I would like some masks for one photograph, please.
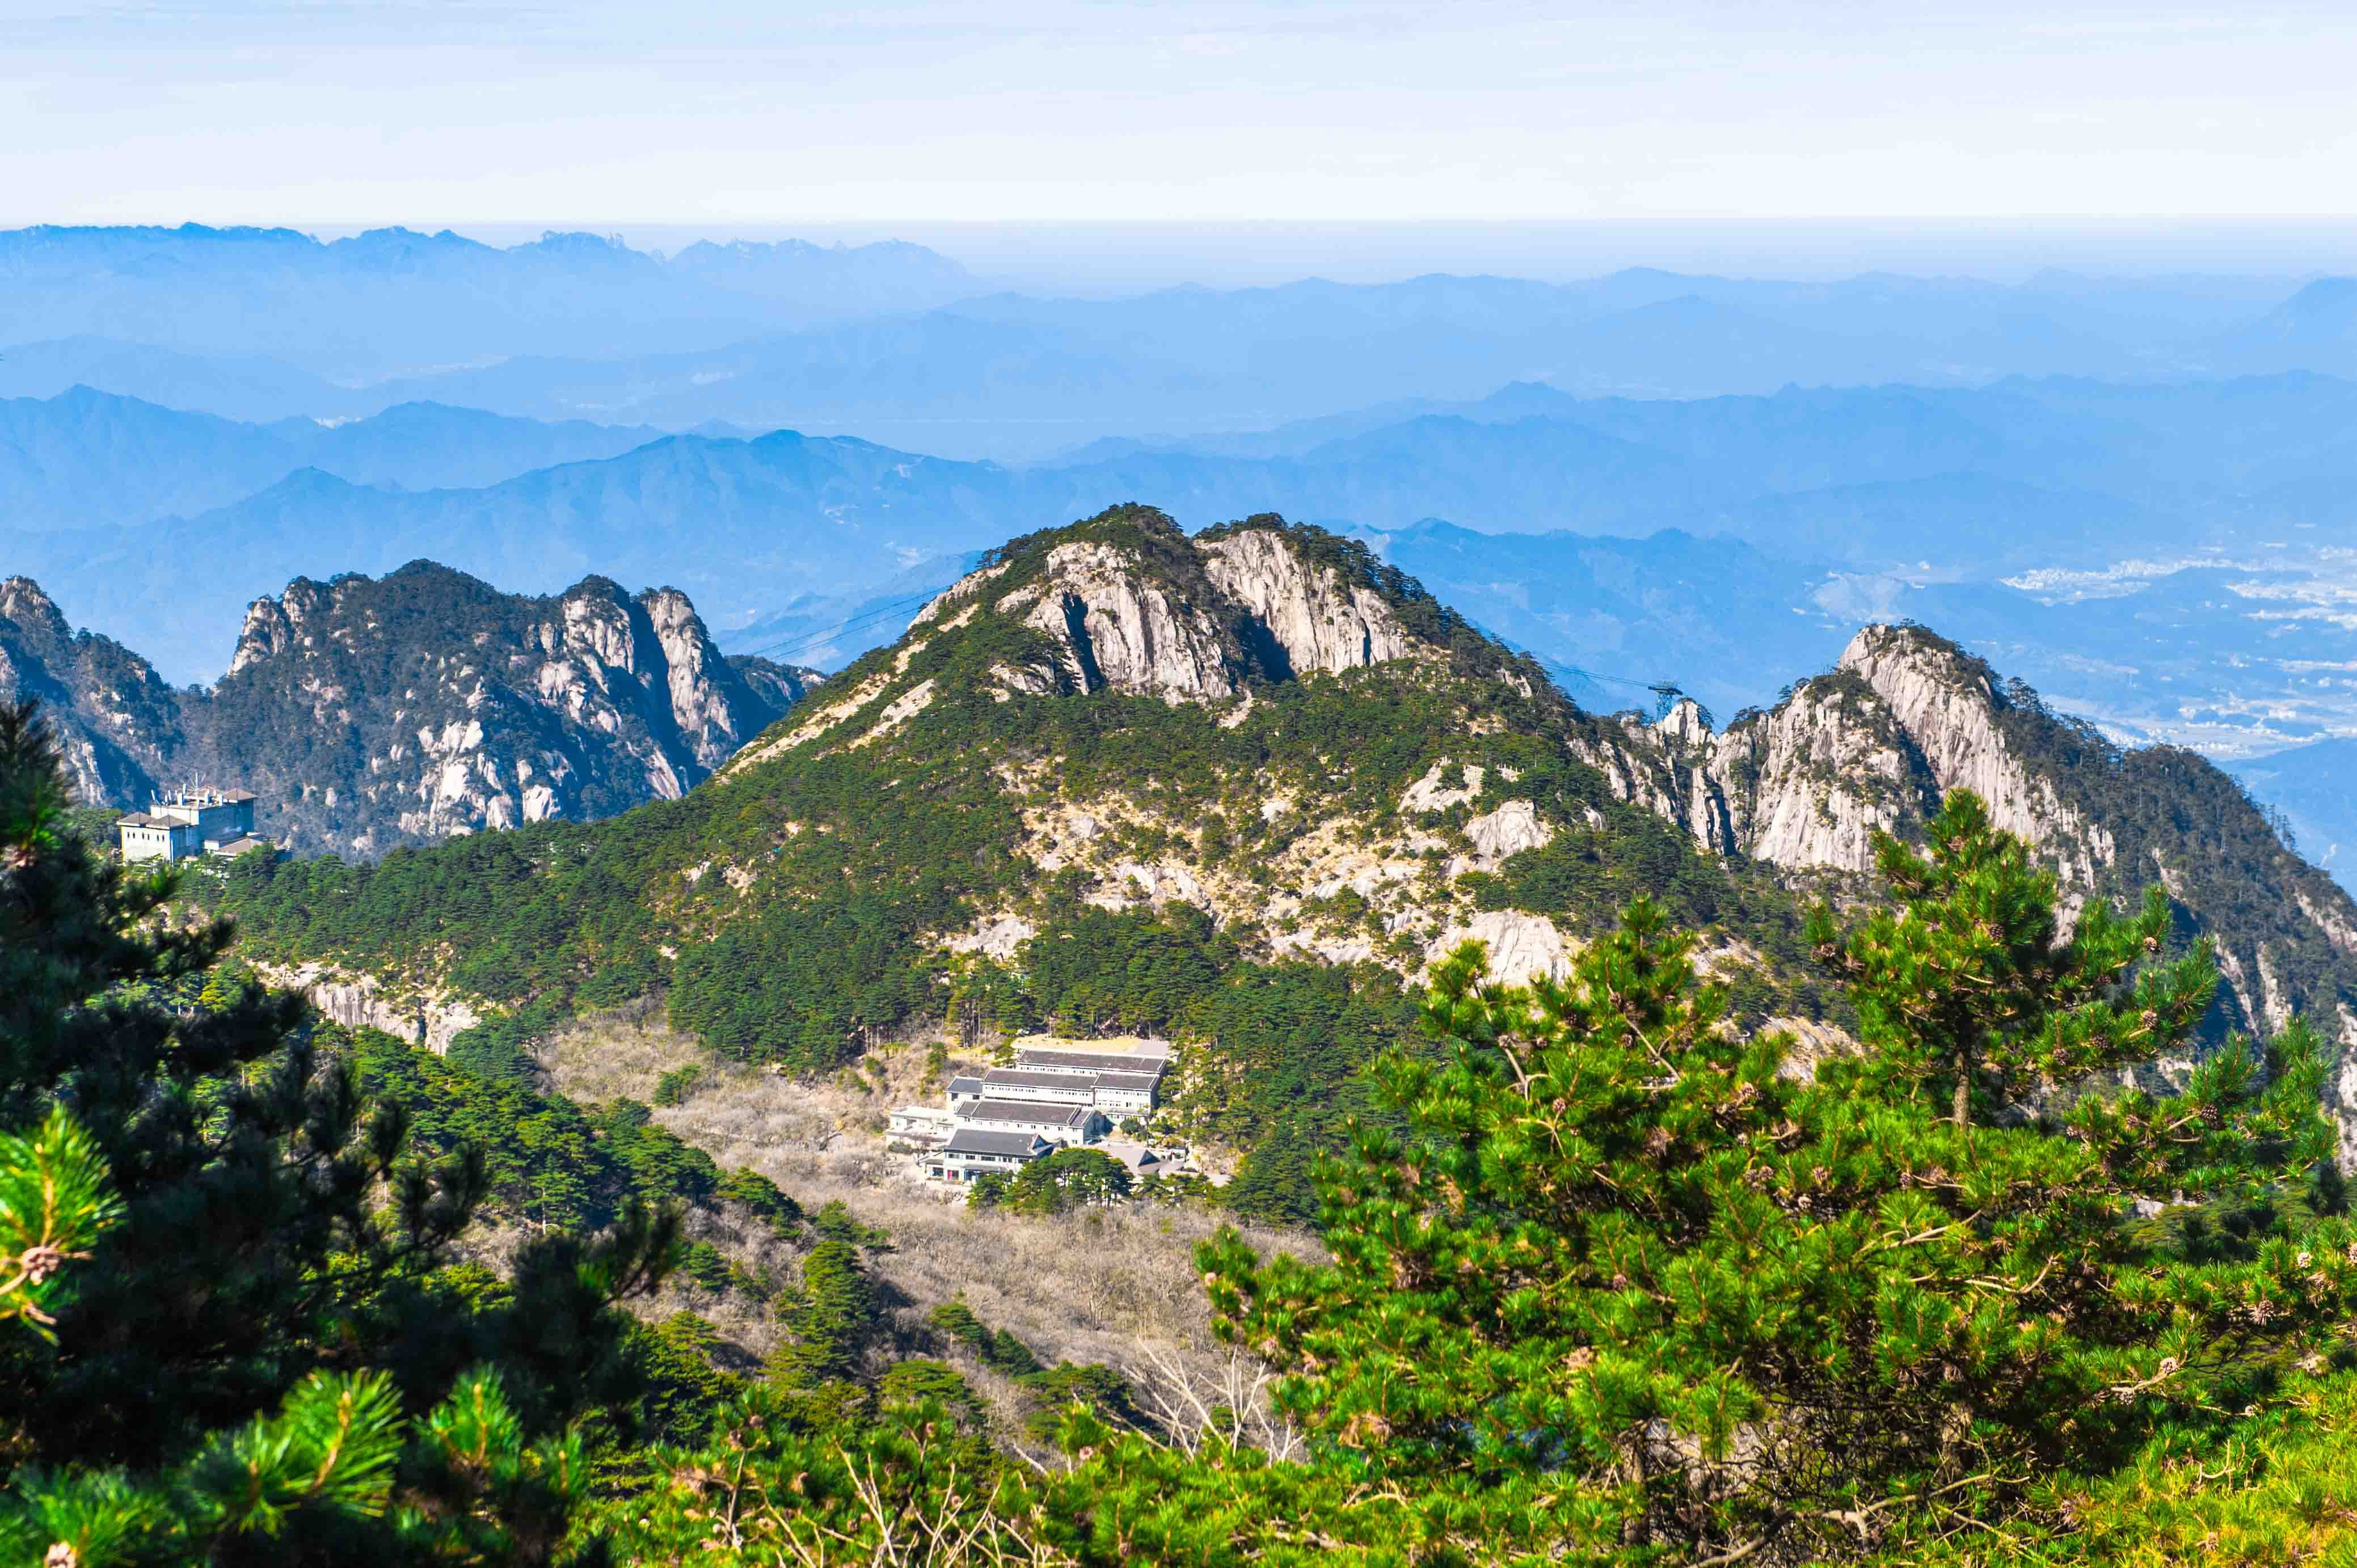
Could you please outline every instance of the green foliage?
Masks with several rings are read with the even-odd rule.
[[[2266,1387],[2269,1365],[2319,1335],[2357,1286],[2345,1220],[2298,1236],[2271,1216],[2229,1260],[2195,1259],[2166,1228],[2137,1227],[2134,1204],[2196,1188],[2255,1197],[2314,1158],[2323,1139],[2313,1041],[2294,1031],[2268,1075],[2239,1049],[2204,1062],[2179,1095],[2085,1094],[2049,1120],[2026,1123],[1989,1096],[1959,1125],[1924,1072],[1943,1040],[1986,1041],[1979,1070],[2104,1066],[2104,1030],[2132,1019],[2146,1047],[2174,1050],[2198,1021],[2203,977],[2181,963],[2132,975],[2142,930],[2098,917],[2048,958],[2052,885],[2016,875],[2020,853],[1963,806],[1936,838],[1928,869],[1898,888],[1933,942],[1911,970],[1873,956],[1888,918],[1856,940],[1870,1052],[1821,1062],[1810,1083],[1782,1075],[1784,1042],[1725,1031],[1723,992],[1694,983],[1690,943],[1640,902],[1562,984],[1486,988],[1471,947],[1438,972],[1425,1019],[1452,1059],[1385,1063],[1383,1095],[1410,1120],[1410,1137],[1371,1132],[1319,1175],[1330,1265],[1258,1260],[1232,1238],[1203,1253],[1222,1329],[1288,1374],[1280,1399],[1348,1472],[1455,1497],[1518,1477],[1550,1492],[1531,1523],[1575,1552],[1641,1541],[1706,1553],[1815,1555],[1855,1550],[1859,1533],[2000,1511],[2057,1463],[2100,1464],[2159,1422],[2241,1407]],[[1924,1005],[1950,976],[2000,973],[1976,1034],[1953,1011]]]
[[[811,1390],[826,1383],[855,1380],[861,1373],[866,1349],[883,1329],[882,1309],[856,1245],[831,1238],[819,1242],[803,1260],[802,1282],[780,1299],[780,1321],[789,1337],[770,1357],[769,1369],[772,1379],[789,1389]]]
[[[440,1265],[490,1184],[488,1160],[471,1144],[417,1148],[407,1108],[367,1094],[340,1036],[310,1026],[302,1005],[218,964],[231,934],[225,925],[166,917],[174,875],[130,875],[61,826],[64,789],[57,760],[29,705],[0,706],[0,1446],[15,1466],[0,1523],[12,1559],[59,1563],[549,1561],[579,1497],[583,1428],[626,1421],[636,1388],[618,1353],[627,1325],[616,1304],[656,1288],[677,1251],[676,1216],[627,1208],[601,1237],[544,1236],[514,1252],[512,1284],[490,1290]]]
[[[1050,1439],[1066,1424],[1075,1406],[1114,1427],[1142,1431],[1152,1424],[1137,1403],[1134,1389],[1125,1375],[1103,1364],[1077,1364],[1067,1361],[1024,1376],[1020,1380],[1036,1401],[1025,1424],[1034,1436]]]
[[[982,1401],[961,1373],[944,1362],[924,1358],[909,1358],[894,1362],[877,1381],[878,1404],[885,1409],[920,1408],[931,1403],[949,1412],[961,1425],[978,1431],[985,1423],[986,1412]]]
[[[888,1248],[891,1237],[887,1230],[865,1224],[853,1216],[842,1199],[833,1199],[810,1219],[811,1228],[823,1239],[856,1247],[875,1250]]]
[[[1075,1146],[1060,1148],[1027,1165],[1001,1187],[994,1187],[992,1200],[977,1203],[969,1196],[975,1207],[1002,1207],[1012,1212],[1039,1216],[1061,1214],[1083,1206],[1118,1202],[1131,1196],[1133,1182],[1127,1167],[1098,1149]]]
[[[450,1066],[490,1081],[529,1084],[535,1074],[529,1050],[531,1042],[545,1035],[562,1020],[558,1008],[544,1000],[537,1000],[512,1013],[499,1015],[457,1034],[450,1042],[443,1059]]]
[[[56,1320],[52,1308],[72,1284],[72,1263],[87,1261],[100,1234],[118,1222],[124,1209],[112,1189],[103,1155],[61,1106],[52,1106],[47,1118],[29,1137],[0,1132],[0,1326],[16,1319],[48,1337]]]
[[[588,1230],[609,1224],[628,1205],[705,1204],[723,1195],[723,1179],[709,1156],[652,1122],[646,1107],[626,1099],[595,1118],[562,1097],[544,1095],[519,1079],[485,1079],[373,1029],[342,1031],[322,1028],[319,1036],[349,1062],[361,1091],[405,1108],[410,1135],[421,1149],[439,1153],[473,1149],[480,1154],[483,1201],[490,1211],[541,1227]],[[760,1177],[748,1174],[729,1179],[764,1202],[791,1203]]]
[[[931,1326],[954,1342],[965,1346],[985,1367],[1007,1377],[1021,1378],[1044,1369],[1035,1353],[1017,1337],[1006,1329],[993,1330],[984,1324],[961,1297],[935,1307],[929,1316]]]
[[[652,1326],[634,1325],[628,1346],[643,1386],[644,1431],[659,1440],[673,1443],[699,1440],[706,1434],[716,1412],[741,1393],[745,1380],[716,1365],[722,1338],[707,1321],[683,1310]]]
[[[1315,1223],[1319,1211],[1319,1198],[1312,1176],[1323,1150],[1321,1142],[1299,1118],[1290,1120],[1264,1135],[1245,1155],[1233,1178],[1217,1193],[1219,1200],[1242,1216],[1265,1222],[1306,1225]]]
[[[1948,1084],[1952,1122],[1964,1126],[1978,1107],[2012,1105],[2029,1089],[2081,1079],[2099,1070],[2152,1058],[2184,1042],[2199,1025],[2218,985],[2215,967],[2206,944],[2170,963],[2138,966],[2159,950],[2172,922],[2165,892],[2150,888],[2136,918],[2122,920],[2101,900],[2087,904],[2067,940],[2058,940],[2056,875],[2035,865],[2023,841],[1992,830],[1986,805],[1968,790],[1953,790],[1929,825],[1929,854],[1919,854],[1884,834],[1875,842],[1878,870],[1900,903],[1837,940],[1830,911],[1821,907],[1812,917],[1810,936],[1821,957],[1846,979],[1867,1039],[1893,1092],[1910,1093],[1937,1079]]]
[[[653,1103],[659,1107],[674,1107],[684,1103],[704,1076],[703,1069],[694,1063],[680,1067],[660,1074],[653,1094]]]
[[[2029,1506],[2003,1531],[1910,1552],[1910,1561],[1947,1568],[1997,1562],[2111,1568],[2150,1568],[2195,1562],[2270,1568],[2303,1563],[2341,1563],[2357,1551],[2357,1466],[2352,1466],[2347,1434],[2357,1416],[2357,1378],[2345,1370],[2312,1380],[2298,1375],[2281,1403],[2226,1430],[2211,1425],[2166,1428],[2115,1473],[2095,1477],[2063,1472],[2034,1488]]]
[[[727,1173],[714,1190],[716,1198],[739,1206],[769,1224],[783,1240],[793,1240],[801,1230],[804,1216],[800,1205],[760,1174],[744,1167]]]

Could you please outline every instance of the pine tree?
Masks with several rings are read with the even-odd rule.
[[[594,1240],[555,1236],[518,1253],[515,1283],[498,1310],[479,1311],[435,1286],[435,1272],[484,1187],[480,1152],[464,1150],[431,1166],[405,1155],[406,1114],[362,1098],[347,1066],[317,1049],[300,1000],[271,993],[220,964],[232,934],[225,923],[186,918],[173,872],[127,872],[70,831],[59,762],[31,704],[0,705],[0,1444],[15,1468],[0,1509],[0,1551],[55,1563],[405,1561],[547,1562],[558,1548],[583,1477],[579,1423],[628,1397],[616,1301],[653,1288],[677,1249],[676,1217],[639,1213]]]
[[[803,1260],[802,1283],[782,1301],[780,1316],[790,1337],[770,1356],[770,1375],[788,1388],[805,1389],[854,1380],[859,1373],[866,1347],[881,1328],[882,1316],[873,1283],[868,1277],[856,1246],[843,1240],[821,1240]]]
[[[1885,833],[1875,839],[1877,870],[1899,902],[1842,940],[1824,906],[1811,916],[1810,938],[1820,958],[1846,981],[1868,1043],[1891,1088],[1945,1083],[1951,1121],[1958,1125],[2015,1103],[2029,1090],[2082,1079],[2091,1073],[2154,1058],[2187,1038],[2212,1004],[2218,976],[2206,944],[2172,961],[2147,963],[2171,933],[2169,905],[2162,888],[2149,888],[2136,916],[2122,919],[2101,898],[2086,902],[2066,940],[2060,936],[2056,875],[2036,865],[2024,841],[1992,828],[1986,805],[1969,790],[1951,792],[1928,827],[1928,854],[1920,854]]]
[[[1641,899],[1560,984],[1489,985],[1471,945],[1437,972],[1424,1016],[1448,1060],[1388,1059],[1377,1100],[1406,1118],[1407,1135],[1361,1131],[1350,1159],[1322,1163],[1318,1178],[1330,1264],[1257,1259],[1230,1232],[1202,1256],[1221,1330],[1286,1373],[1280,1402],[1329,1449],[1342,1477],[1401,1490],[1448,1534],[1575,1557],[1657,1551],[1721,1562],[1838,1556],[1933,1518],[1992,1516],[2050,1466],[2100,1460],[2161,1419],[2241,1408],[2357,1289],[2345,1220],[2297,1238],[2271,1217],[2229,1256],[2196,1256],[2184,1228],[2137,1222],[2136,1204],[2201,1191],[2260,1200],[2325,1146],[2314,1038],[2288,1030],[2268,1071],[2241,1047],[2215,1054],[2169,1099],[2126,1090],[2083,1093],[2042,1120],[2008,1102],[2017,1087],[2180,1048],[2209,999],[2203,960],[2160,961],[2151,914],[2120,922],[2093,906],[2058,948],[2052,882],[1968,800],[1943,811],[1927,861],[1884,846],[1907,917],[1878,916],[1846,944],[1821,922],[1820,942],[1857,983],[1866,1048],[1792,1073],[1786,1037],[1738,1036],[1719,987],[1696,983],[1687,939]],[[1963,1122],[1942,1074],[1969,1087]]]

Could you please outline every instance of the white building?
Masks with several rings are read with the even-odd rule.
[[[965,1126],[959,1128],[942,1149],[926,1157],[926,1175],[932,1179],[964,1184],[989,1174],[1010,1175],[1050,1152],[1054,1145],[1036,1134]]]
[[[1037,1155],[1014,1159],[1005,1140],[1038,1140],[1040,1154],[1058,1146],[1097,1144],[1127,1117],[1149,1115],[1156,1108],[1170,1050],[1167,1042],[1133,1037],[1081,1041],[1035,1035],[1014,1040],[1015,1064],[952,1079],[943,1107],[908,1106],[890,1113],[891,1136],[937,1152],[927,1155],[923,1169],[936,1180],[969,1181],[983,1169],[1016,1169]],[[987,1138],[996,1153],[985,1161],[974,1138]]]
[[[929,1147],[936,1147],[947,1142],[957,1124],[952,1111],[942,1107],[925,1106],[906,1106],[890,1112],[888,1134],[891,1140]]]
[[[986,1099],[966,1107],[958,1118],[958,1127],[1034,1133],[1060,1144],[1086,1144],[1100,1139],[1111,1125],[1094,1107],[1039,1101]]]
[[[116,822],[123,859],[128,863],[159,858],[176,862],[202,853],[232,855],[265,843],[254,837],[254,797],[251,792],[183,789],[153,800],[147,811],[129,813]]]

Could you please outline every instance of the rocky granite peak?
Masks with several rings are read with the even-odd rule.
[[[644,800],[677,798],[784,711],[720,653],[686,596],[669,587],[632,596],[609,579],[591,576],[554,598],[511,596],[432,563],[415,563],[381,579],[345,575],[326,585],[302,579],[251,607],[233,668],[212,693],[213,734],[222,747],[235,735],[247,788],[281,800],[284,832],[298,845],[367,855],[404,843],[561,817],[605,816]],[[285,744],[286,720],[305,739]]]
[[[151,797],[184,743],[180,697],[145,660],[113,640],[85,633],[77,635],[49,596],[29,578],[16,576],[0,583],[0,699],[38,699],[44,706],[78,800],[85,802],[143,803]]]
[[[932,703],[941,681],[915,666],[949,664],[948,649],[986,636],[995,653],[967,673],[1002,702],[1016,696],[1103,693],[1156,696],[1170,703],[1227,703],[1268,684],[1411,660],[1488,659],[1502,671],[1512,658],[1354,542],[1265,514],[1189,535],[1153,508],[1128,506],[1010,542],[920,610],[899,644],[846,671],[843,693],[760,755],[827,736],[827,744],[870,741]],[[1527,694],[1534,671],[1512,673]]]
[[[0,581],[0,617],[13,623],[21,635],[59,643],[71,636],[71,628],[54,602],[35,580],[17,575]]]
[[[1920,626],[1868,626],[1855,635],[1832,672],[1798,684],[1773,709],[1743,713],[1716,734],[1686,703],[1652,724],[1635,714],[1595,722],[1572,743],[1576,754],[1599,769],[1616,796],[1678,824],[1699,847],[1809,878],[1859,876],[1870,870],[1877,832],[1915,841],[1948,790],[1969,788],[1988,801],[1997,822],[2037,845],[2073,899],[2133,897],[2147,882],[2163,884],[2192,928],[2216,941],[2226,984],[2224,1023],[2268,1034],[2295,1010],[2357,1040],[2357,903],[2285,845],[2236,783],[2197,754],[2171,747],[2122,748],[2083,722],[2053,713],[2025,685],[2001,681],[1986,662]]]
[[[550,597],[506,595],[466,575],[421,561],[379,579],[350,575],[324,583],[301,578],[249,606],[229,672],[211,691],[172,692],[141,660],[102,639],[60,636],[63,618],[37,586],[22,580],[0,586],[0,603],[24,614],[0,622],[0,655],[20,688],[48,703],[85,800],[132,808],[160,786],[197,777],[236,782],[261,797],[261,832],[297,851],[372,856],[396,846],[556,817],[593,818],[685,791],[783,714],[819,678],[815,672],[723,656],[685,596],[669,587],[635,595],[599,576]]]

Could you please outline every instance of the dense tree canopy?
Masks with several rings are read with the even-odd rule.
[[[176,888],[172,875],[127,873],[66,829],[58,759],[29,705],[0,707],[0,1446],[15,1466],[14,1489],[0,1499],[0,1541],[13,1560],[72,1563],[221,1562],[550,1561],[582,1485],[583,1422],[631,1398],[626,1325],[613,1305],[660,1280],[674,1248],[675,1220],[636,1209],[595,1240],[554,1233],[516,1254],[512,1283],[484,1301],[448,1287],[441,1265],[488,1187],[480,1152],[456,1146],[436,1160],[411,1151],[409,1108],[365,1094],[350,1061],[320,1047],[300,1002],[217,973],[228,927],[156,920]]]

